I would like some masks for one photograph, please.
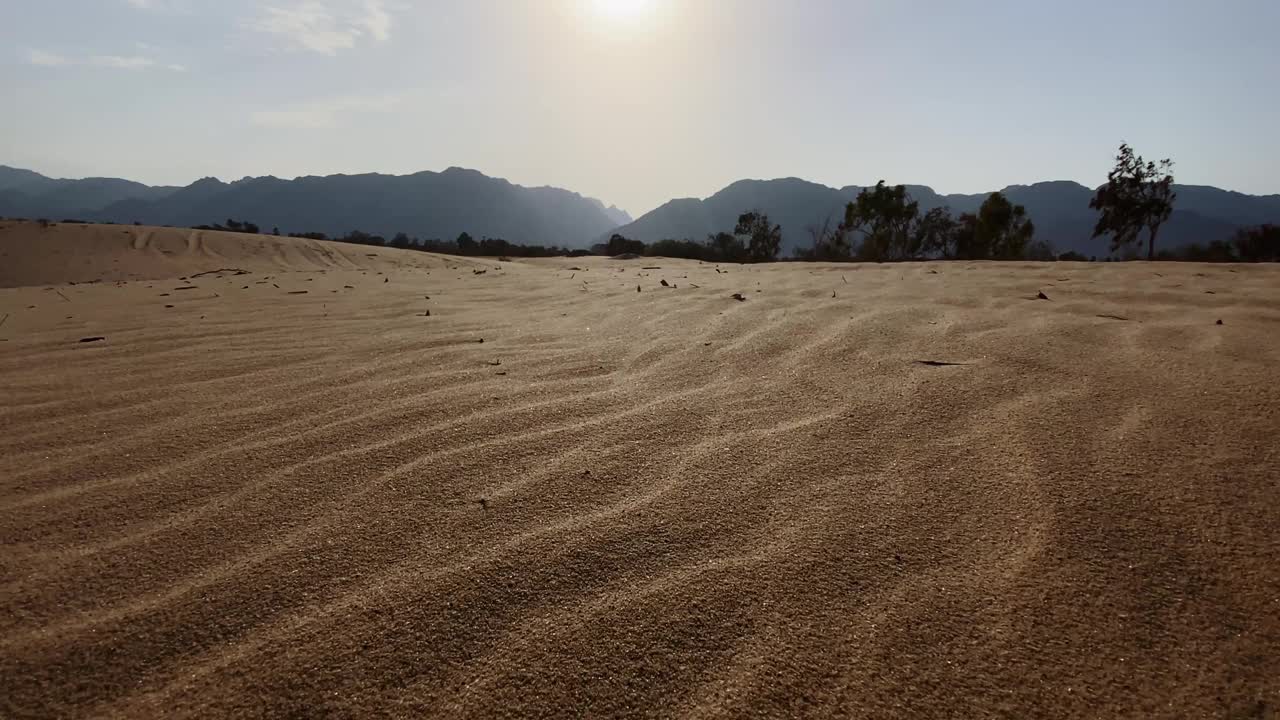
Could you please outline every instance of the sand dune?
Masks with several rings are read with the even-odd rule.
[[[1275,266],[978,263],[718,266],[676,260],[589,258],[502,262],[308,241],[143,227],[0,224],[0,717],[365,716],[1276,717],[1280,701],[1280,272]]]

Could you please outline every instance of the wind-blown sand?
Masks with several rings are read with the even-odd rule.
[[[588,258],[499,262],[321,242],[158,228],[0,223],[0,671],[0,717],[422,716],[1277,717],[1280,693],[1280,269],[1270,265],[976,263],[720,266],[673,260]]]

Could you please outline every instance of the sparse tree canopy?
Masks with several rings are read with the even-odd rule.
[[[955,233],[954,246],[956,257],[967,259],[1020,259],[1024,257],[1029,243],[1034,234],[1034,225],[1027,216],[1024,206],[1012,204],[1001,192],[994,192],[986,199],[976,214],[961,214]]]
[[[734,235],[726,232],[719,232],[714,235],[708,235],[707,242],[714,250],[719,260],[727,262],[743,262],[748,259],[747,248],[741,239]]]
[[[966,214],[954,219],[947,207],[936,207],[921,215],[917,204],[902,185],[889,187],[882,181],[873,188],[864,189],[846,208],[845,219],[834,232],[828,233],[819,228],[812,231],[815,246],[805,257],[816,259],[850,259],[840,253],[848,234],[855,232],[862,236],[855,259],[878,262],[927,258],[1002,259],[1021,259],[1025,257],[1035,229],[1023,206],[1012,204],[1001,192],[992,193],[984,202],[976,214]],[[1047,243],[1035,247],[1037,257],[1048,260],[1054,259]]]
[[[612,256],[627,254],[642,255],[645,251],[645,244],[641,241],[629,239],[619,234],[613,234],[607,244],[606,253]]]
[[[775,259],[779,252],[781,244],[781,225],[772,225],[767,215],[759,211],[749,211],[739,216],[735,231],[735,235],[747,237],[747,254],[752,262],[763,262]]]
[[[1176,196],[1173,190],[1172,160],[1164,159],[1158,163],[1145,161],[1126,144],[1121,144],[1115,166],[1108,175],[1108,182],[1098,189],[1089,206],[1099,211],[1100,216],[1093,232],[1094,237],[1108,234],[1112,235],[1112,251],[1114,252],[1138,242],[1141,231],[1145,228],[1149,230],[1148,243],[1148,259],[1155,259],[1155,244],[1159,228],[1171,215]]]
[[[955,236],[957,224],[946,207],[937,207],[928,211],[914,223],[911,245],[926,256],[948,258],[954,256]]]
[[[1238,231],[1232,241],[1235,252],[1239,259],[1246,262],[1280,262],[1280,226],[1264,224],[1253,228],[1244,228]]]
[[[912,226],[918,216],[918,203],[913,200],[902,185],[888,187],[882,179],[873,189],[863,189],[855,199],[846,206],[844,221],[840,225],[839,233],[857,232],[861,234],[862,240],[857,252],[858,259],[877,261],[894,260],[915,257],[920,251],[911,232]]]
[[[812,250],[805,252],[801,252],[799,256],[807,259],[845,261],[851,259],[851,250],[848,244],[848,234],[838,225],[833,229],[831,218],[827,217],[821,225],[809,225],[806,229],[812,241]]]

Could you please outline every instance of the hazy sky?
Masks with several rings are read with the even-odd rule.
[[[1049,178],[1100,184],[1119,141],[1126,140],[1148,158],[1172,156],[1179,182],[1216,185],[1251,193],[1280,193],[1280,43],[1280,0],[299,0],[0,0],[0,162],[59,176],[112,175],[158,184],[186,184],[197,178],[436,170],[459,164],[523,184],[564,186],[640,214],[673,197],[705,197],[735,179],[797,176],[835,186],[877,181],[929,184],[941,192],[976,192]]]

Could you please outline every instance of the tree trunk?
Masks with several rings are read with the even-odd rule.
[[[1154,249],[1157,233],[1160,226],[1156,225],[1150,228],[1150,231],[1148,247],[1148,261],[1155,259]]]

